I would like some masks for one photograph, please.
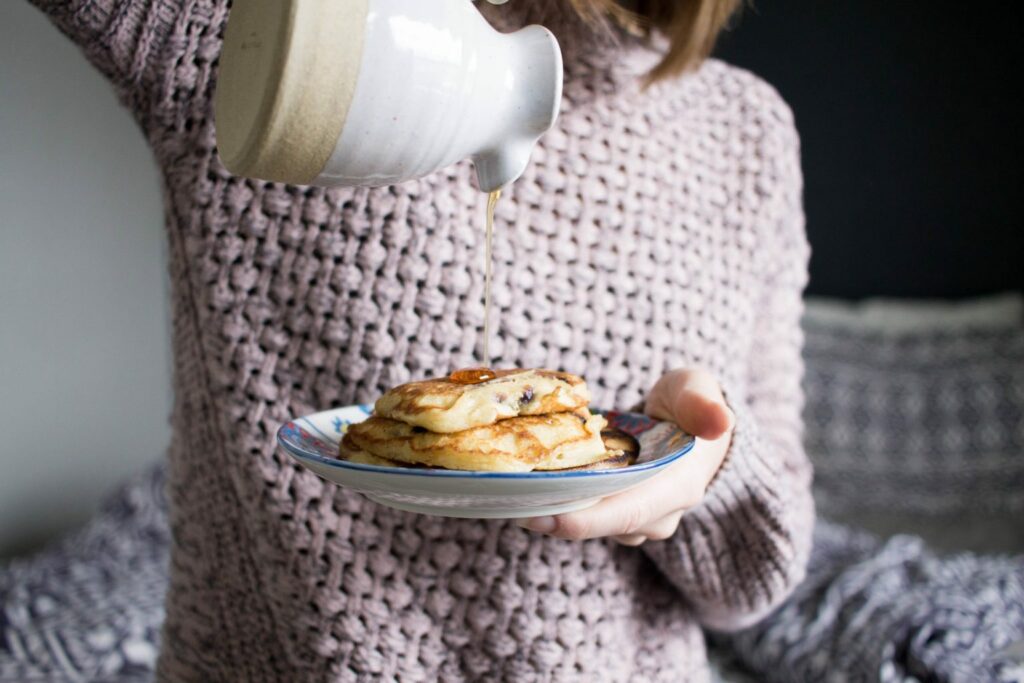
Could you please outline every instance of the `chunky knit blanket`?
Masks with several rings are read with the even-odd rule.
[[[918,681],[1019,683],[1024,680],[1024,557],[983,557],[967,553],[938,558],[915,536],[898,536],[884,542],[866,533],[820,520],[815,529],[813,554],[807,578],[786,605],[759,624],[740,633],[716,639],[727,651],[764,682],[833,681],[900,683]]]

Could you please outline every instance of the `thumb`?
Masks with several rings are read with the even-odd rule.
[[[733,413],[727,406],[719,384],[709,372],[699,369],[682,369],[667,373],[655,385],[646,404],[646,412],[653,417],[674,422],[690,434],[708,440],[718,439],[732,429],[735,419]]]

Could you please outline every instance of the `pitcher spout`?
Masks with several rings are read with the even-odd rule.
[[[496,134],[487,148],[473,155],[479,187],[482,191],[489,192],[502,188],[520,177],[526,168],[537,140],[555,124],[560,108],[563,80],[562,56],[556,37],[548,30],[536,24],[503,36],[508,43],[508,53],[500,72],[490,77],[501,80],[509,97],[501,98],[504,103],[503,111],[496,112]]]
[[[520,177],[528,165],[535,141],[529,140],[508,143],[499,148],[475,155],[473,160],[479,187],[484,192],[492,192],[506,186]]]

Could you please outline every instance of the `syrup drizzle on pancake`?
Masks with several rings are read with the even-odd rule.
[[[497,377],[495,372],[487,368],[469,368],[454,371],[449,376],[449,380],[458,384],[478,384],[488,381]]]

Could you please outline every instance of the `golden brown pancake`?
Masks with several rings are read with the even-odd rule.
[[[586,471],[619,469],[630,466],[637,461],[639,454],[639,443],[634,437],[618,429],[610,427],[602,430],[602,438],[606,451],[606,457],[589,465],[567,469],[566,471]]]
[[[434,433],[453,433],[491,424],[510,418],[568,412],[586,408],[591,398],[585,382],[580,377],[563,372],[540,370],[505,370],[491,371],[496,377],[479,383],[458,383],[446,377],[408,383],[394,388],[383,395],[375,404],[374,414],[424,428]]]
[[[639,445],[635,438],[617,429],[608,428],[602,431],[602,438],[605,448],[604,456],[599,460],[590,464],[556,471],[588,471],[618,469],[630,466],[636,462],[639,452]],[[356,463],[383,466],[418,469],[440,469],[420,464],[410,464],[373,455],[358,448],[346,437],[341,443],[339,454],[341,459]]]
[[[355,463],[360,464],[406,468],[425,468],[425,466],[417,465],[411,465],[388,459],[372,455],[354,446],[344,438],[341,443],[339,453],[340,459]]]
[[[576,412],[512,418],[455,433],[436,433],[392,419],[375,416],[349,427],[342,444],[349,450],[359,450],[376,457],[405,463],[459,470],[513,472],[560,469],[589,465],[607,457],[601,433],[607,422],[603,418],[584,409]]]

